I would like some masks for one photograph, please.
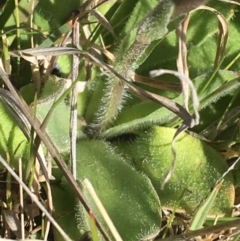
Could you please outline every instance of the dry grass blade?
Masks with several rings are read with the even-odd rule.
[[[238,157],[237,160],[235,160],[233,164],[229,167],[227,171],[224,173],[223,174],[216,183],[215,186],[224,179],[227,174],[231,171],[234,170],[234,169],[240,160],[240,157]]]
[[[176,83],[172,83],[164,81],[162,81],[147,77],[139,75],[136,73],[134,73],[134,75],[132,77],[136,82],[144,84],[148,86],[155,87],[153,88],[164,90],[179,92],[181,91],[181,87],[180,85]]]
[[[100,12],[95,9],[91,9],[90,12],[90,13],[96,17],[99,22],[100,23],[113,35],[116,40],[117,38],[116,34],[115,34],[113,29],[111,25],[110,25],[108,21]]]
[[[46,56],[52,56],[69,55],[78,54],[82,52],[76,48],[70,47],[50,47],[48,48],[41,48],[27,49],[16,51],[11,51],[10,54],[11,55],[14,57],[22,57],[37,56],[39,60],[41,59],[45,59]]]
[[[97,207],[102,216],[109,228],[112,234],[116,241],[122,241],[122,239],[119,234],[117,230],[109,216],[101,201],[97,195],[97,194],[94,189],[90,181],[87,178],[83,180],[83,182],[86,187],[86,188],[90,195]]]
[[[5,224],[16,236],[19,240],[20,239],[22,238],[21,227],[21,223],[18,217],[18,213],[14,212],[16,211],[8,210],[4,210],[3,212],[3,216]]]
[[[70,135],[70,150],[71,170],[74,178],[77,179],[77,175],[76,171],[77,167],[76,153],[77,153],[76,149],[77,137],[77,105],[78,95],[77,86],[75,85],[72,90],[71,97],[71,105],[70,126],[70,131],[69,129]],[[73,55],[72,58],[72,74],[71,79],[72,85],[77,78],[79,73],[78,69],[79,67],[79,56],[77,55]],[[73,24],[73,35],[72,40],[73,46],[79,46],[79,35],[80,37],[79,29],[79,25],[78,18],[75,18]]]
[[[161,69],[157,70],[154,70],[150,72],[150,75],[153,77],[159,76],[165,74],[171,74],[179,78],[183,86],[184,85],[188,85],[191,91],[193,106],[194,114],[192,120],[192,121],[189,126],[190,127],[192,127],[198,124],[199,122],[199,111],[198,113],[199,101],[198,96],[195,88],[192,82],[189,78],[182,74],[178,72],[169,70]],[[185,93],[183,93],[183,96],[189,96]],[[186,88],[185,88],[181,90],[183,91],[182,92],[186,91]],[[188,110],[188,106],[185,106],[185,109]],[[185,104],[187,102],[188,104],[188,101],[184,100]],[[188,125],[185,121],[184,123],[187,125]]]
[[[217,68],[218,66],[222,61],[225,55],[226,47],[227,44],[229,31],[228,24],[227,20],[225,18],[220,12],[213,8],[206,6],[202,6],[197,9],[202,9],[207,10],[213,12],[217,16],[219,24],[218,42],[217,51],[214,64],[214,67]]]
[[[235,1],[227,0],[218,0],[220,1],[228,3],[231,3],[236,5],[240,5],[240,3]]]
[[[177,33],[179,45],[179,49],[178,53],[177,64],[178,72],[182,73],[183,74],[187,77],[189,77],[189,73],[187,63],[187,51],[186,36],[189,20],[189,15],[188,13],[185,19],[180,25],[177,29]],[[185,107],[189,106],[188,105],[189,93],[189,88],[187,83],[183,82],[182,83],[182,90]]]
[[[179,104],[165,97],[152,93],[141,88],[130,84],[128,84],[128,88],[131,92],[133,94],[138,96],[142,98],[143,97],[149,100],[151,100],[161,105],[162,105],[180,117],[188,127],[192,125],[192,120],[193,120],[190,114],[187,112],[185,108],[184,108]]]
[[[166,173],[163,183],[161,185],[161,189],[163,190],[166,183],[169,181],[173,174],[175,169],[177,159],[177,155],[174,145],[176,140],[178,136],[179,135],[183,132],[189,128],[189,125],[187,125],[184,123],[181,125],[180,125],[175,133],[171,143],[171,147],[173,155],[173,160],[171,166],[171,167],[167,173]]]
[[[27,138],[31,137],[30,136],[29,134],[30,128],[30,127],[29,123],[23,114],[21,113],[19,104],[18,104],[9,91],[0,88],[0,100],[11,115],[14,120],[15,120],[19,127]]]
[[[187,30],[190,18],[188,14],[185,19],[178,28],[177,30],[177,34],[179,43],[179,49],[177,61],[177,65],[178,71],[188,77],[189,77],[189,73],[187,63],[187,47],[186,38]]]

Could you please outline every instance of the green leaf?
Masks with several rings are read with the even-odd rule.
[[[9,109],[7,109],[0,99],[0,114],[1,118],[0,127],[0,155],[4,158],[6,158],[7,154],[10,155],[11,160],[17,161],[20,157],[26,157],[24,158],[23,158],[23,162],[24,162],[27,155],[28,147],[28,142],[25,136],[19,127],[17,123],[13,118],[9,112]]]
[[[50,110],[51,110],[52,112],[46,126],[46,131],[49,135],[56,146],[60,152],[68,152],[70,147],[69,137],[70,123],[70,107],[66,104],[64,100],[60,101],[52,110],[51,109],[54,103],[59,100],[64,92],[65,88],[64,89],[65,79],[60,79],[56,77],[55,78],[51,78],[47,81],[42,89],[40,98],[37,103],[37,116],[42,123]]]
[[[161,223],[160,204],[158,197],[148,178],[144,175],[137,172],[118,155],[104,142],[96,140],[90,141],[79,141],[77,144],[77,158],[78,162],[77,177],[81,182],[87,177],[91,183],[123,240],[134,241],[151,234],[154,236],[158,234],[159,230],[159,224]],[[84,192],[88,202],[95,215],[105,229],[109,230],[99,212],[88,193],[84,188]]]
[[[152,51],[156,45],[158,41],[162,40],[169,31],[168,24],[170,23],[172,14],[174,10],[175,5],[174,1],[168,0],[164,0],[157,4],[153,10],[141,21],[139,25],[132,30],[129,35],[126,36],[120,45],[118,53],[116,54],[117,58],[115,62],[116,70],[119,70],[120,72],[125,71],[124,75],[128,78],[132,74],[128,72],[134,71],[138,69],[139,65],[143,63]]]
[[[176,166],[172,177],[162,191],[160,188],[166,174],[171,167],[173,159],[171,144],[176,129],[161,127],[154,127],[142,134],[132,143],[130,150],[126,145],[125,156],[130,153],[132,161],[138,170],[144,173],[149,177],[159,196],[164,207],[172,209],[176,208],[180,211],[190,214],[194,212],[209,193],[216,183],[228,169],[228,167],[223,158],[214,150],[199,140],[186,133],[181,134],[177,139],[174,145],[176,153]],[[232,206],[234,202],[234,191],[233,178],[230,172],[224,179],[223,184],[215,201],[208,215],[230,215]]]

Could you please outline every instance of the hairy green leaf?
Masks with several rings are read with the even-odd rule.
[[[161,221],[160,208],[160,203],[155,191],[152,186],[148,178],[144,175],[138,173],[118,155],[104,142],[96,140],[90,141],[79,141],[77,144],[77,158],[78,162],[77,177],[82,182],[85,178],[89,179],[104,206],[123,240],[135,241],[147,235],[153,234],[157,235],[159,229],[159,225]],[[86,190],[84,189],[86,197],[95,215],[104,228],[108,229],[99,212]]]
[[[180,134],[175,142],[176,160],[176,167],[172,177],[162,191],[160,188],[166,174],[171,167],[173,156],[171,145],[172,139],[177,129],[158,127],[153,127],[142,134],[134,141],[131,144],[131,150],[129,150],[132,162],[138,170],[146,174],[152,182],[161,200],[162,206],[172,209],[176,208],[180,211],[186,212],[192,214],[207,196],[216,183],[228,169],[227,165],[221,156],[214,150],[199,140],[186,133]],[[232,174],[228,173],[217,196],[213,206],[207,215],[230,215],[232,206],[234,201],[234,187]],[[126,155],[128,155],[126,146]]]

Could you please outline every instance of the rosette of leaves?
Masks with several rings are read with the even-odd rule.
[[[187,104],[181,93],[181,87],[173,75],[164,76],[161,82],[159,78],[154,79],[149,75],[149,71],[158,68],[177,70],[175,62],[179,52],[176,42],[175,30],[184,19],[186,12],[207,1],[194,1],[194,4],[186,5],[186,1],[176,1],[166,0],[149,2],[144,0],[130,1],[124,0],[113,4],[103,18],[97,19],[91,15],[94,11],[86,8],[86,19],[81,19],[84,25],[88,24],[88,31],[81,27],[81,49],[76,52],[87,58],[81,58],[79,78],[90,79],[84,94],[79,94],[79,102],[82,106],[79,115],[81,125],[77,147],[77,157],[80,165],[78,169],[78,177],[82,182],[85,177],[89,178],[121,234],[129,240],[140,238],[158,231],[157,223],[161,221],[161,216],[156,210],[160,208],[159,199],[165,203],[160,194],[158,183],[159,178],[150,167],[155,164],[159,168],[156,158],[149,158],[147,163],[142,162],[143,153],[135,151],[140,156],[136,169],[141,170],[144,174],[140,174],[127,163],[126,147],[119,153],[109,145],[115,138],[122,138],[123,134],[143,137],[150,140],[153,133],[145,130],[156,125],[162,125],[174,127],[192,127],[192,121],[197,116],[196,103]],[[217,1],[211,1],[208,5],[220,11],[225,19],[225,27],[232,29],[229,36],[231,46],[221,48],[217,43],[218,24],[211,13],[194,12],[191,16],[186,43],[188,51],[188,63],[192,86],[193,100],[197,96],[200,103],[201,124],[196,131],[202,131],[208,124],[209,115],[206,110],[214,112],[212,116],[216,113],[221,116],[227,107],[234,107],[239,85],[237,69],[239,64],[236,60],[232,66],[226,62],[236,56],[237,50],[234,40],[239,38],[239,32],[237,28],[238,15],[232,20],[233,12],[237,13],[237,8]],[[123,195],[125,201],[138,196],[142,199],[150,200],[148,204],[142,204],[151,214],[149,224],[152,224],[153,230],[147,225],[143,232],[136,229],[130,234],[126,234],[123,230],[130,228],[128,223],[118,222],[117,217],[120,209],[113,210],[111,200],[115,189],[119,196]],[[40,47],[48,47],[55,42],[59,42],[59,36],[70,31],[66,16],[60,17],[58,13],[50,19],[59,19],[58,25],[54,26],[55,21],[49,21],[49,14],[43,14],[51,7],[57,7],[62,9],[63,4],[50,1],[45,6],[40,4],[34,13],[34,20],[39,29],[44,28],[49,24],[50,31],[44,29],[45,36],[37,38]],[[47,127],[55,145],[69,143],[67,117],[63,120],[62,116],[69,112],[69,107],[62,102],[57,110],[52,112],[52,122]],[[205,170],[209,166],[213,167],[216,177],[221,177],[223,171],[227,168],[222,159],[205,145],[198,141],[196,147],[204,160]],[[223,201],[224,205],[218,207],[211,213],[227,214],[232,201],[233,189],[230,176],[223,185],[224,190],[231,190],[230,199]],[[173,132],[165,133],[163,139],[155,138],[160,146],[164,145],[168,146],[166,157],[168,165],[160,172],[165,172],[169,167],[172,152],[169,147],[172,140]],[[116,46],[110,49],[115,56],[115,60],[111,63],[98,55],[102,49],[98,47],[101,43]],[[123,170],[133,176],[135,181],[129,185],[125,182],[121,183],[123,177],[115,170]],[[46,102],[47,108],[43,102],[42,120],[47,116],[46,110],[55,102],[55,93],[50,93],[51,98],[50,105]],[[192,207],[180,206],[184,211],[191,212],[197,207],[197,202],[186,199],[185,204],[190,203]],[[205,155],[209,151],[221,164],[219,170]],[[107,229],[86,190],[84,190],[89,202],[101,223]],[[215,179],[206,180],[207,187],[199,198],[203,198],[214,184]],[[226,106],[217,108],[215,104],[220,99],[227,101]],[[134,219],[124,216],[135,226],[139,225],[139,217]],[[177,178],[186,177],[183,166],[180,173],[176,170]],[[89,59],[99,67],[82,68],[89,64]],[[219,50],[227,54],[225,60],[216,54]],[[106,182],[110,185],[109,192],[103,192],[103,186]],[[67,66],[70,62],[68,58],[57,63]],[[142,184],[136,192],[132,191],[135,187],[137,181]],[[87,231],[88,225],[87,216],[82,213],[81,218],[85,220]],[[135,150],[141,149],[141,142],[136,141]],[[119,38],[117,42],[111,35],[113,31]],[[94,175],[92,169],[99,170],[100,176]],[[26,16],[30,16],[30,12],[20,21],[27,24]],[[149,149],[153,145],[151,141],[144,146]],[[20,50],[18,57],[27,56]],[[205,26],[204,31],[199,30],[197,26]],[[143,190],[149,190],[149,197]],[[185,189],[188,183],[183,181]],[[223,197],[220,191],[218,199]],[[58,201],[58,193],[54,198]],[[217,66],[213,63],[217,59]],[[171,206],[178,205],[171,202]],[[67,224],[63,226],[67,231]],[[176,142],[176,151],[179,143]],[[133,206],[128,207],[134,211]],[[233,71],[228,71],[231,66]],[[104,176],[109,176],[105,181]],[[3,130],[5,124],[1,124]],[[136,216],[139,210],[135,210]],[[222,37],[227,38],[225,33]],[[185,148],[180,145],[181,150]],[[182,187],[180,193],[184,192]]]

